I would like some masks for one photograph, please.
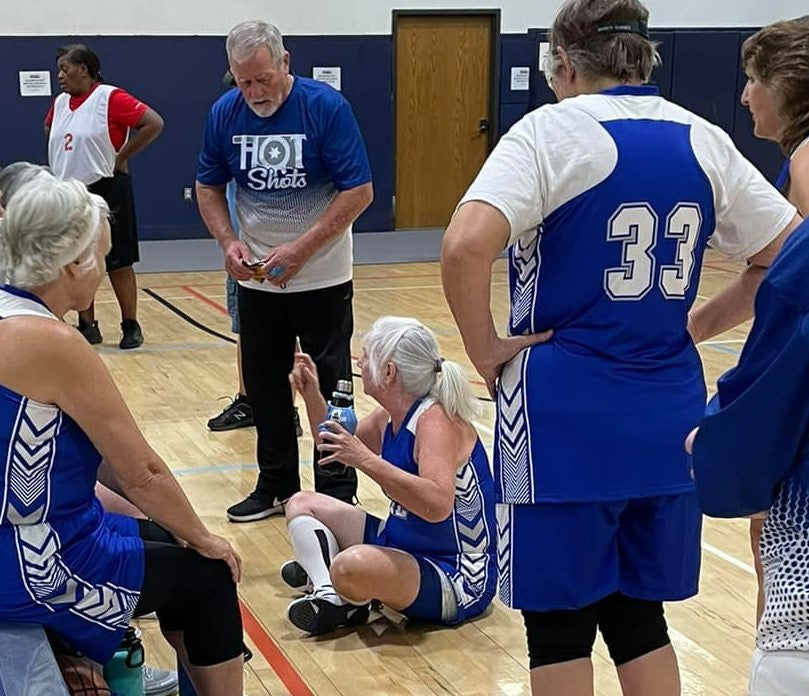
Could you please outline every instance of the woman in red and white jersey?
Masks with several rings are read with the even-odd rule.
[[[45,129],[48,136],[49,165],[54,175],[61,179],[75,178],[87,185],[90,191],[104,197],[112,213],[112,249],[106,260],[106,268],[121,310],[122,349],[137,348],[144,342],[141,328],[137,321],[137,288],[133,264],[139,260],[134,200],[128,169],[128,160],[150,144],[162,132],[163,120],[158,113],[122,89],[102,82],[99,57],[84,44],[61,47],[57,53],[58,79],[63,92],[55,99],[45,119]],[[102,343],[102,338],[92,304],[79,314],[79,329],[91,344]]]

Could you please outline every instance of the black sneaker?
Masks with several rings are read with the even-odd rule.
[[[103,343],[103,338],[101,334],[97,320],[89,323],[85,323],[80,320],[76,328],[85,338],[91,345],[97,345]]]
[[[295,560],[289,560],[281,566],[280,573],[281,578],[288,586],[297,591],[302,591],[309,594],[313,589],[311,582],[307,573],[301,565]]]
[[[260,520],[276,514],[283,514],[284,510],[284,505],[289,498],[281,499],[275,497],[271,501],[254,491],[243,501],[234,505],[227,509],[227,516],[230,521],[235,522],[247,522]]]
[[[125,319],[121,324],[121,328],[123,336],[119,344],[119,348],[124,350],[137,348],[141,346],[144,340],[141,328],[138,322],[132,319]]]
[[[248,427],[253,427],[255,424],[252,409],[245,396],[239,394],[232,401],[220,414],[208,421],[207,426],[211,431],[219,432]]]
[[[325,598],[311,594],[295,600],[288,606],[288,617],[291,623],[301,630],[313,635],[320,635],[332,632],[342,627],[353,627],[361,625],[367,622],[370,614],[369,605],[335,604]]]

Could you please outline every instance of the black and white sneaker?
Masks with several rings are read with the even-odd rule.
[[[224,408],[222,412],[208,421],[207,425],[210,430],[216,432],[227,431],[240,428],[252,427],[255,425],[251,406],[244,395],[238,394],[229,405]]]
[[[328,589],[324,592],[310,594],[295,600],[288,606],[288,617],[291,623],[301,630],[312,635],[320,635],[332,632],[343,627],[354,627],[367,623],[370,612],[368,604],[356,605],[343,602],[332,590]]]
[[[281,566],[280,575],[283,581],[294,590],[306,593],[311,593],[313,586],[307,573],[297,560],[291,560],[286,562]]]
[[[232,522],[247,522],[260,520],[273,515],[284,513],[284,506],[288,499],[280,499],[276,496],[271,501],[254,491],[244,500],[234,505],[227,509],[227,517]]]

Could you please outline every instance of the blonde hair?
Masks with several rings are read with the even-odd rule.
[[[441,358],[438,343],[434,332],[414,318],[386,316],[377,319],[364,339],[364,344],[371,381],[378,386],[381,382],[381,375],[387,363],[393,363],[398,371],[403,389],[416,398],[431,397],[442,406],[451,419],[457,418],[470,423],[479,415],[479,406],[463,367],[457,363]]]
[[[744,69],[753,72],[755,77],[774,93],[779,104],[779,115],[785,126],[778,141],[786,155],[790,155],[809,135],[809,15],[796,19],[777,22],[764,28],[746,40],[742,48],[742,60]]]

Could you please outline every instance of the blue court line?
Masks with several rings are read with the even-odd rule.
[[[738,357],[741,353],[741,351],[719,344],[703,343],[698,345],[698,347],[704,348],[731,355]]]

